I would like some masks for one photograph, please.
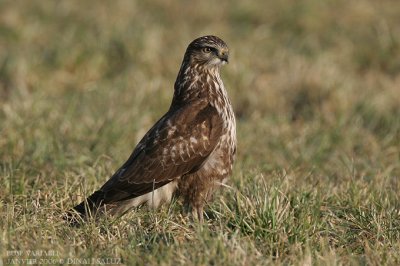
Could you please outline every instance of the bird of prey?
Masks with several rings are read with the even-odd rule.
[[[192,215],[195,220],[203,221],[203,208],[217,187],[221,186],[231,173],[236,151],[236,124],[233,110],[225,88],[220,76],[220,67],[228,62],[229,54],[228,47],[224,41],[215,36],[203,36],[192,41],[187,48],[174,87],[174,95],[169,109],[142,138],[128,159],[99,190],[95,192],[84,201],[68,212],[68,219],[76,221],[78,216],[80,221],[100,211],[116,216],[120,216],[132,208],[143,204],[147,204],[152,207],[156,207],[165,202],[169,202],[172,196],[176,195],[182,198],[186,212]]]

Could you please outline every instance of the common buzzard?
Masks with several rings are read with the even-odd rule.
[[[216,188],[220,186],[231,173],[236,151],[236,124],[233,110],[223,83],[220,76],[220,67],[228,62],[229,51],[225,42],[216,36],[203,36],[192,41],[187,48],[174,87],[174,96],[170,107],[166,114],[149,130],[138,144],[129,158],[111,177],[99,190],[95,192],[84,201],[68,212],[67,220],[74,223],[100,211],[115,215],[122,215],[131,208],[145,203],[155,208],[164,202],[169,202],[174,194],[183,198],[185,208],[187,212],[192,214],[195,219],[203,221],[203,207]]]

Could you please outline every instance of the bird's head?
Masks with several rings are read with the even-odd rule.
[[[217,67],[224,64],[228,63],[229,57],[229,51],[228,47],[224,41],[219,38],[215,36],[210,35],[197,38],[190,43],[186,51],[185,55],[185,59],[189,61],[192,65],[196,65],[208,67]]]

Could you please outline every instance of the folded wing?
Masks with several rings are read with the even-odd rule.
[[[100,191],[104,192],[103,204],[134,198],[145,194],[162,186],[184,175],[195,171],[200,168],[207,158],[217,145],[222,134],[223,122],[215,108],[205,101],[198,101],[189,105],[171,109],[152,127],[139,143],[128,160],[103,186]]]

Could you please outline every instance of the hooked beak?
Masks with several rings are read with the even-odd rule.
[[[218,57],[223,61],[227,63],[229,63],[229,54],[227,50],[223,50],[218,53]]]

